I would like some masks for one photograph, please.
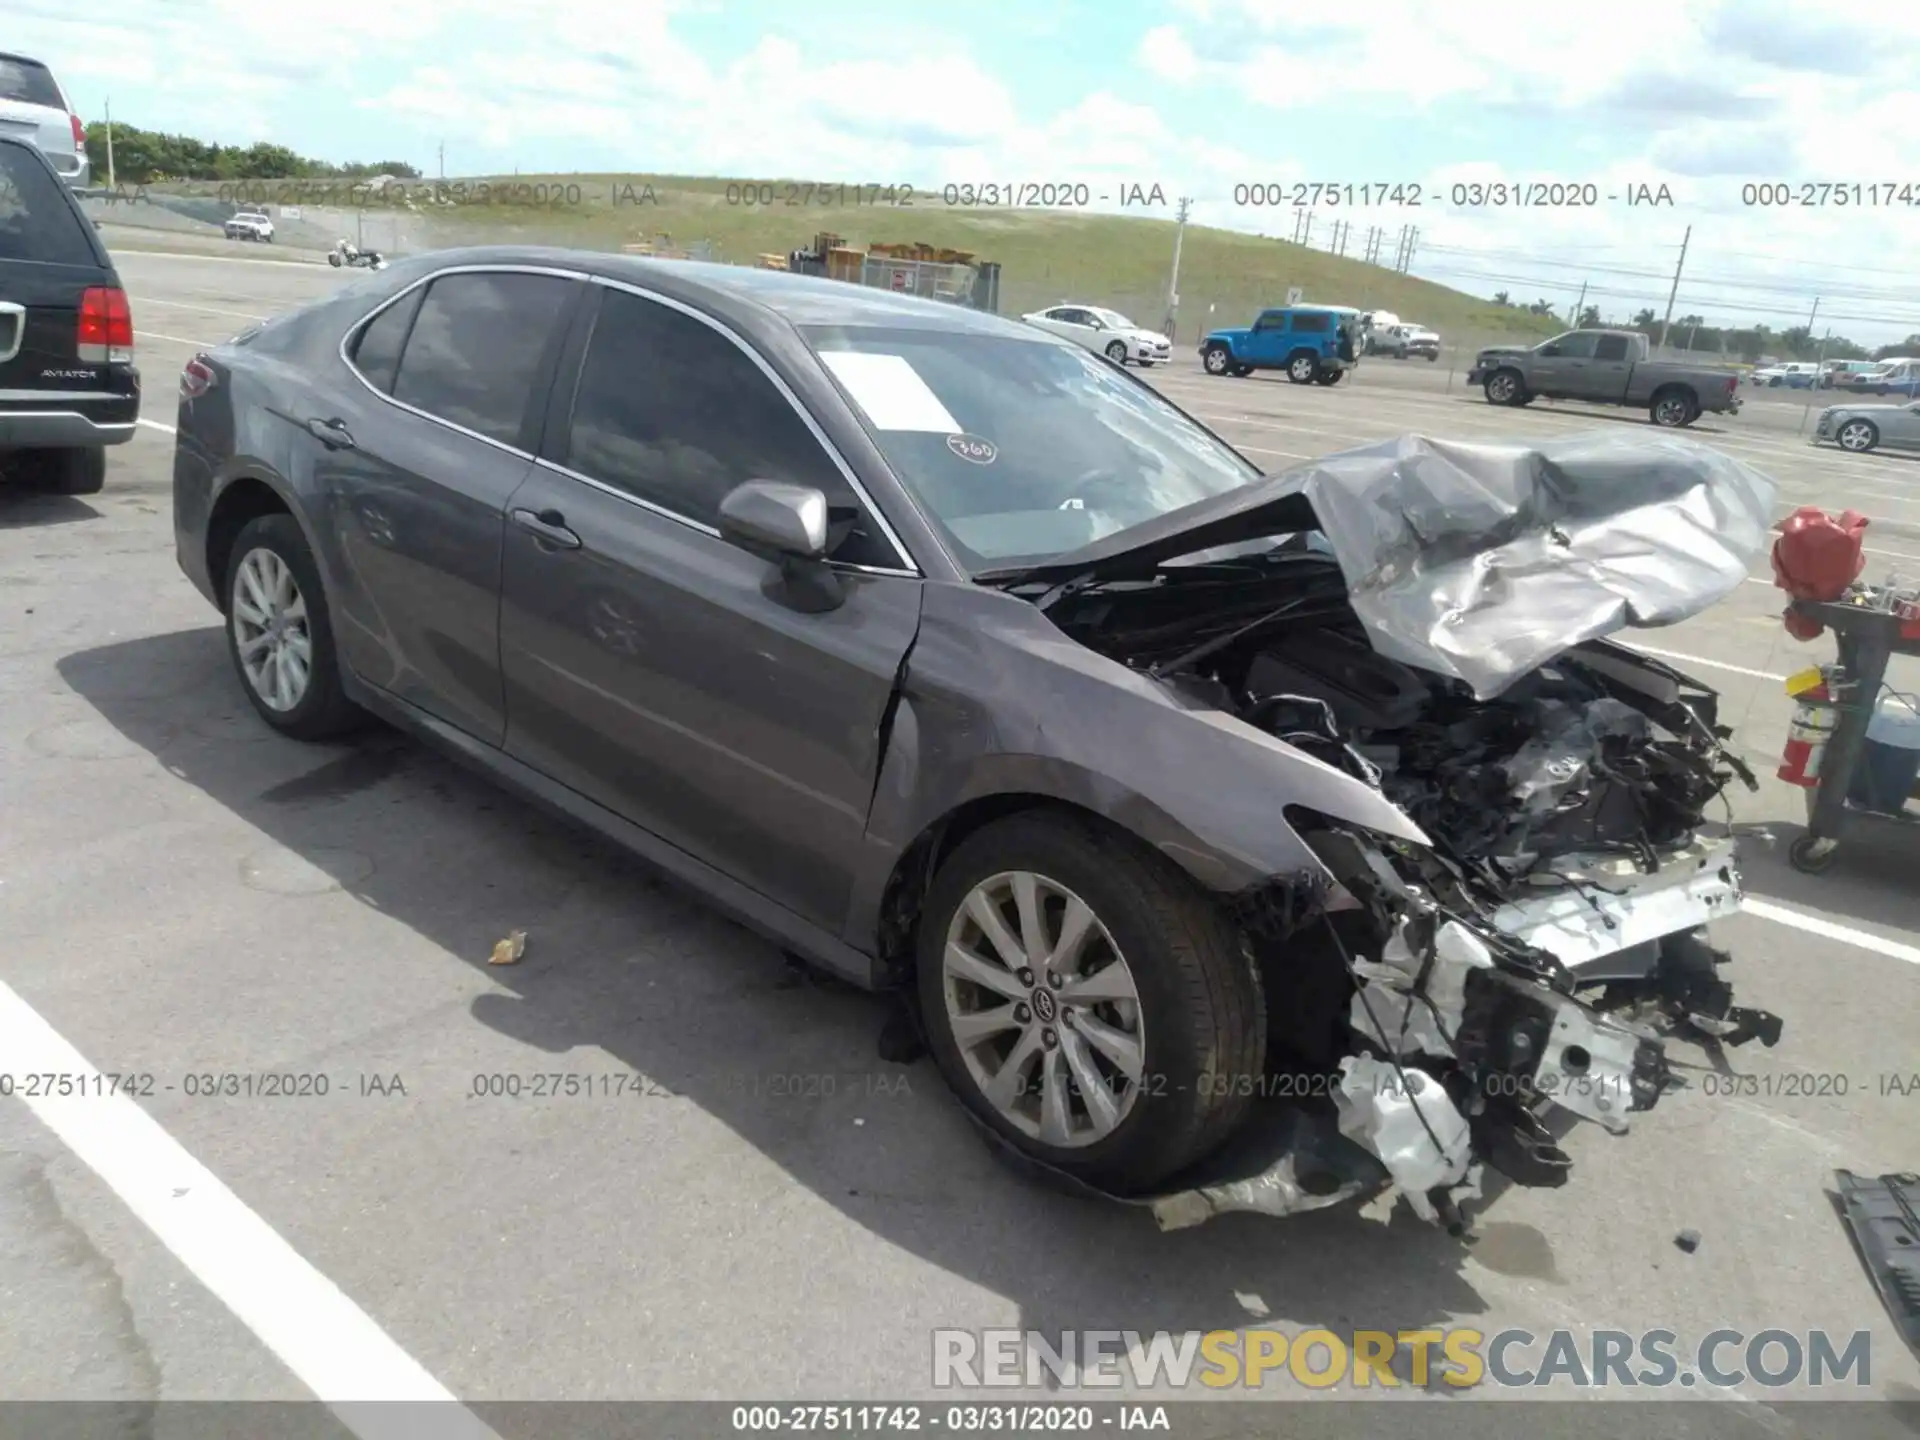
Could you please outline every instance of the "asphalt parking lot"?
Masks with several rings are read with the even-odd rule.
[[[1874,1399],[1920,1401],[1920,1368],[1888,1319],[1827,1200],[1833,1170],[1920,1170],[1920,830],[1863,832],[1820,880],[1786,866],[1801,794],[1771,779],[1790,708],[1779,682],[1832,646],[1789,639],[1762,559],[1751,582],[1707,616],[1628,638],[1718,686],[1763,787],[1734,801],[1755,911],[1725,924],[1740,998],[1786,1017],[1781,1046],[1732,1052],[1758,1094],[1670,1096],[1622,1139],[1582,1126],[1567,1141],[1577,1169],[1567,1188],[1498,1193],[1468,1243],[1400,1215],[1387,1225],[1342,1210],[1284,1221],[1234,1216],[1163,1236],[1141,1215],[1034,1190],[989,1156],[926,1062],[901,1069],[878,1059],[879,1002],[796,974],[774,950],[618,854],[397,736],[324,750],[280,740],[255,720],[230,671],[217,618],[175,568],[169,507],[173,378],[193,350],[342,281],[322,266],[123,254],[147,387],[146,424],[113,458],[105,493],[85,500],[0,494],[0,982],[0,1037],[21,1038],[25,1007],[104,1073],[156,1077],[145,1111],[297,1257],[368,1316],[333,1335],[383,1377],[412,1363],[462,1399],[933,1398],[930,1333],[936,1326],[1199,1331],[1256,1324],[1406,1329],[1439,1326],[1871,1332]],[[300,1400],[308,1394],[288,1361],[325,1327],[264,1292],[244,1322],[218,1298],[204,1266],[159,1241],[128,1196],[14,1098],[0,1104],[0,1398]],[[1406,431],[1458,439],[1539,437],[1644,417],[1558,405],[1495,411],[1437,366],[1372,362],[1337,388],[1206,378],[1188,355],[1150,379],[1269,468]],[[1802,408],[1767,399],[1692,432],[1774,476],[1782,502],[1866,511],[1871,571],[1920,572],[1920,460],[1814,451],[1796,431]],[[1690,1412],[1685,1433],[1826,1434],[1847,1430],[1783,1402],[1810,1394],[1749,1386]],[[540,1099],[476,1095],[486,1076],[643,1076],[620,1093]],[[325,1096],[189,1096],[189,1075],[325,1074]],[[517,928],[529,935],[522,964],[488,967],[493,942]],[[233,1243],[264,1266],[288,1263],[249,1231]],[[1478,1434],[1536,1430],[1519,1412],[1478,1422]],[[1782,1093],[1791,1076],[1831,1077],[1814,1096]]]

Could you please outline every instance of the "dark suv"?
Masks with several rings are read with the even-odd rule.
[[[25,140],[0,135],[0,477],[67,494],[95,493],[105,484],[105,447],[129,441],[138,422],[140,396],[130,304],[98,233],[44,154]]]

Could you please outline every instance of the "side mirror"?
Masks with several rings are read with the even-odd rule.
[[[719,527],[724,540],[772,561],[824,559],[828,530],[828,508],[825,494],[815,489],[772,481],[752,480],[737,487],[724,497],[719,508]]]
[[[818,489],[767,480],[749,480],[732,490],[720,501],[718,526],[723,540],[780,567],[766,591],[770,598],[806,613],[818,613],[837,608],[844,600],[839,578],[825,562],[828,543],[828,502]]]

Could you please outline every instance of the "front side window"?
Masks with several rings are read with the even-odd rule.
[[[451,274],[432,280],[418,309],[392,389],[393,399],[503,444],[521,446],[531,405],[544,398],[543,368],[549,346],[576,282],[557,276],[501,271]]]
[[[1258,478],[1259,470],[1171,406],[1158,393],[1081,349],[994,333],[864,327],[805,327],[806,337],[848,397],[899,480],[940,526],[959,559],[974,571],[1037,563]]]
[[[1594,357],[1599,337],[1593,333],[1570,332],[1549,343],[1548,348],[1555,358],[1589,359]]]
[[[619,290],[606,289],[584,359],[561,463],[570,469],[687,519],[717,529],[721,501],[730,490],[750,480],[774,480],[818,489],[826,495],[833,515],[832,559],[890,569],[903,563],[866,513],[843,474],[787,398],[741,348],[714,327],[673,307]]]

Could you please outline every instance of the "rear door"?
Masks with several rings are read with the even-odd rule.
[[[502,593],[502,653],[509,709],[508,752],[809,920],[839,934],[862,841],[894,680],[918,626],[921,584],[794,398],[745,342],[691,309],[614,285],[595,285],[601,297],[585,341],[576,390],[556,397],[547,454],[512,501]],[[759,477],[822,489],[847,530],[832,553],[844,585],[844,604],[808,614],[779,600],[775,568],[718,537],[719,501],[737,484]]]
[[[290,419],[308,432],[316,487],[327,494],[340,581],[335,599],[337,644],[357,675],[470,735],[496,746],[504,740],[505,714],[499,663],[499,579],[507,500],[526,478],[538,438],[566,320],[585,292],[578,275],[536,267],[499,266],[447,270],[396,296],[350,334],[347,344],[355,379],[338,394],[310,391]]]
[[[40,147],[64,178],[76,174],[79,168],[72,119],[65,98],[50,71],[41,62],[8,54],[0,54],[0,136],[16,136]]]
[[[1584,371],[1576,369],[1570,372],[1582,388],[1574,393],[1580,398],[1613,403],[1623,402],[1626,397],[1634,363],[1633,348],[1627,337],[1620,335],[1600,335],[1596,339],[1593,357]]]
[[[1061,307],[1051,312],[1056,319],[1055,332],[1090,350],[1097,350],[1099,346],[1099,336],[1094,324],[1094,318],[1089,311],[1078,307]]]
[[[85,414],[97,423],[131,426],[138,390],[128,321],[117,339],[129,342],[108,347],[104,332],[82,351],[81,312],[89,292],[113,291],[119,299],[94,295],[95,313],[109,301],[123,310],[126,302],[99,238],[41,155],[26,145],[0,141],[0,414],[59,410]],[[0,418],[0,444],[6,444],[5,421]]]

